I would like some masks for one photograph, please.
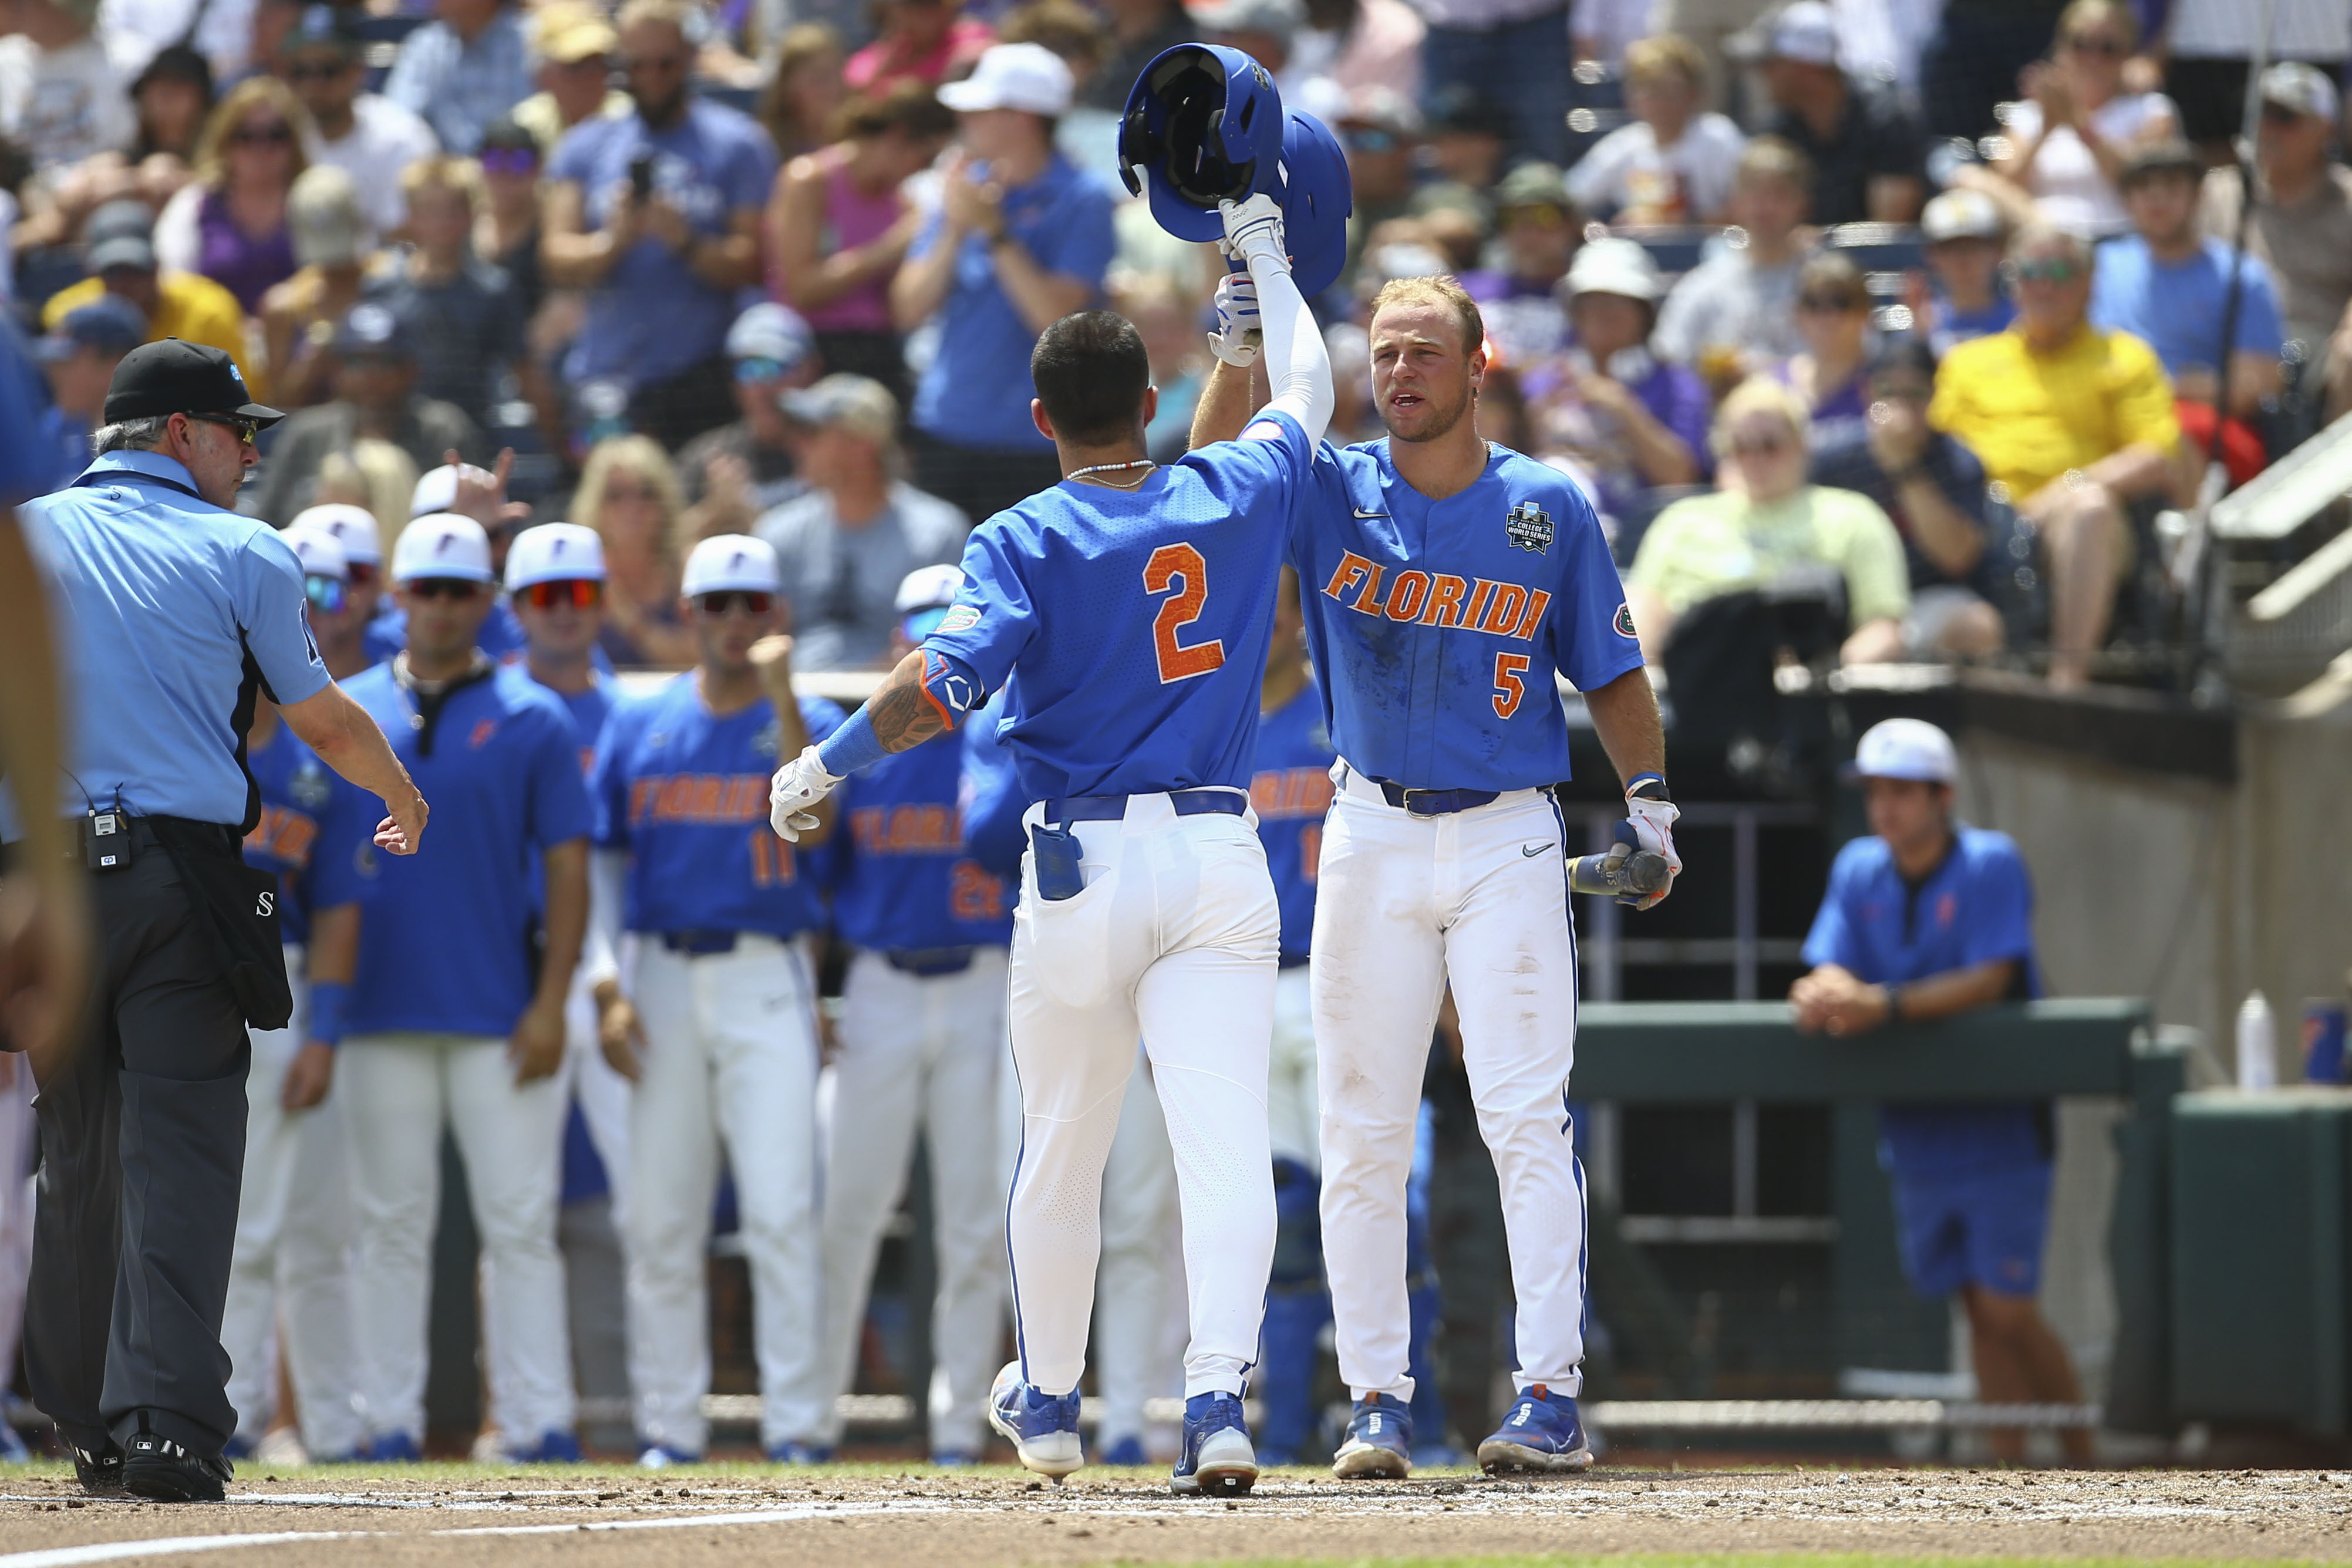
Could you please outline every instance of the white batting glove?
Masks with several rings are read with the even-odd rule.
[[[1239,368],[1248,368],[1258,358],[1262,344],[1261,320],[1254,280],[1246,272],[1227,274],[1220,282],[1213,297],[1217,325],[1207,340],[1211,351],[1221,362]]]
[[[1225,236],[1220,247],[1228,257],[1245,266],[1263,257],[1285,272],[1290,270],[1281,210],[1272,197],[1260,193],[1237,204],[1227,200],[1218,203]]]
[[[1633,907],[1647,909],[1667,897],[1683,865],[1673,841],[1672,828],[1679,816],[1679,810],[1664,794],[1664,781],[1652,779],[1638,780],[1634,790],[1627,791],[1628,821],[1642,849],[1659,853],[1668,862],[1669,873],[1666,886]]]
[[[802,832],[815,830],[821,824],[813,809],[844,780],[842,777],[830,774],[822,763],[814,744],[776,771],[771,788],[771,827],[783,840],[795,842]]]

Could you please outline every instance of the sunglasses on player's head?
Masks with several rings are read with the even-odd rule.
[[[405,591],[413,597],[426,600],[444,598],[458,602],[472,601],[484,590],[485,585],[469,580],[440,578],[421,578],[411,580],[404,585]]]
[[[361,588],[374,584],[380,574],[380,568],[376,563],[352,561],[347,564],[351,587]]]
[[[604,585],[597,580],[571,579],[537,582],[520,590],[517,597],[534,609],[545,610],[559,606],[588,609],[600,604]]]
[[[337,613],[344,609],[348,601],[348,586],[343,580],[320,575],[308,575],[304,580],[307,601],[313,609],[324,613]]]
[[[717,591],[698,595],[695,602],[700,613],[710,619],[723,619],[740,604],[746,613],[755,616],[764,616],[771,611],[773,596],[769,592],[755,591]]]

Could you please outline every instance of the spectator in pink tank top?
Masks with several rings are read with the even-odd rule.
[[[826,371],[864,375],[881,382],[904,404],[909,389],[898,335],[892,326],[887,292],[920,223],[899,190],[904,181],[933,162],[955,131],[955,117],[920,83],[907,81],[875,98],[854,99],[840,117],[841,140],[787,163],[778,176],[767,219],[774,294],[809,321]]]
[[[958,0],[881,0],[877,7],[880,37],[848,57],[843,78],[854,93],[877,96],[901,81],[913,80],[930,87],[968,75],[982,53],[994,41],[991,28],[978,20],[960,16]]]

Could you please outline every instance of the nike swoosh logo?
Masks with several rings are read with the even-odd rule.
[[[1523,858],[1533,858],[1554,847],[1549,842],[1544,844],[1528,847],[1523,847],[1521,852]]]
[[[1356,518],[1360,519],[1384,517],[1390,515],[1381,511],[1367,511],[1362,509],[1351,508]]]

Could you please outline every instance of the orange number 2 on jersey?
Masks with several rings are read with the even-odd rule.
[[[1148,594],[1168,593],[1179,581],[1182,584],[1160,608],[1153,622],[1160,683],[1171,684],[1215,671],[1225,662],[1222,640],[1214,639],[1189,647],[1179,643],[1178,633],[1199,618],[1207,592],[1205,561],[1196,548],[1187,543],[1171,543],[1155,549],[1145,567],[1144,582]]]
[[[1516,712],[1525,694],[1525,685],[1522,677],[1531,665],[1529,656],[1498,653],[1495,666],[1495,692],[1492,697],[1492,705],[1498,716],[1507,719]]]

